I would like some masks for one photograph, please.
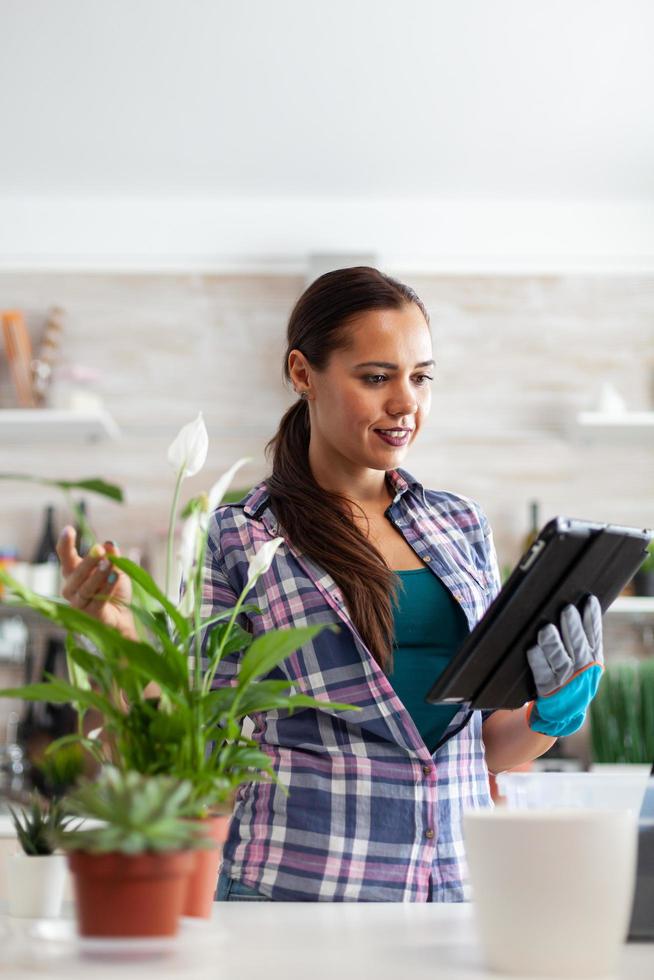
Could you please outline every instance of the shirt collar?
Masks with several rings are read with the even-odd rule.
[[[407,490],[413,491],[421,500],[423,504],[427,506],[423,485],[410,473],[404,469],[398,468],[387,471],[388,478],[394,493],[392,504],[395,504]],[[266,508],[269,500],[269,494],[266,483],[263,481],[251,489],[244,499],[243,508],[246,515],[253,518],[258,518]]]
[[[427,506],[424,487],[413,475],[406,470],[398,468],[398,469],[387,471],[387,476],[394,490],[394,496],[393,503],[395,503],[406,490],[410,490],[421,499],[424,505]]]

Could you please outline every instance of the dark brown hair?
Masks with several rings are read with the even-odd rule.
[[[397,579],[379,552],[357,527],[352,517],[352,506],[358,506],[346,496],[323,489],[315,480],[309,465],[310,418],[308,404],[299,398],[282,417],[276,434],[265,447],[266,456],[272,451],[272,474],[266,478],[273,511],[292,543],[331,575],[341,590],[355,626],[377,662],[388,673],[392,668],[393,645],[393,623],[392,600],[397,596]],[[298,349],[316,371],[325,371],[333,350],[347,350],[351,344],[349,321],[358,314],[377,309],[400,309],[411,302],[418,305],[429,327],[428,312],[412,288],[371,267],[359,266],[328,272],[315,280],[299,298],[291,313],[287,330],[287,348],[284,356],[283,375],[290,382],[288,360],[291,350]]]

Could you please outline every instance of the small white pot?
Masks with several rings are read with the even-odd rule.
[[[10,856],[7,865],[8,907],[10,916],[29,918],[55,918],[60,916],[67,873],[67,859],[65,854],[34,856],[27,855],[21,852]]]

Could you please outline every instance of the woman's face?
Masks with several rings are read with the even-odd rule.
[[[350,324],[351,348],[333,352],[326,370],[320,374],[310,369],[304,384],[299,379],[296,387],[310,391],[311,432],[312,454],[318,450],[324,462],[385,471],[401,464],[430,410],[434,362],[430,331],[417,304],[408,304],[399,310],[376,310],[359,314]],[[383,437],[378,430],[405,429],[400,438]]]

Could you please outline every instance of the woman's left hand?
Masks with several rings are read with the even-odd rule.
[[[532,730],[556,737],[572,734],[582,726],[588,706],[596,694],[604,667],[601,609],[597,596],[590,595],[586,602],[582,617],[574,605],[564,607],[560,621],[560,632],[551,622],[540,629],[537,635],[537,644],[527,651],[527,658],[535,680],[538,696],[535,702],[530,702],[527,717],[529,726]]]

